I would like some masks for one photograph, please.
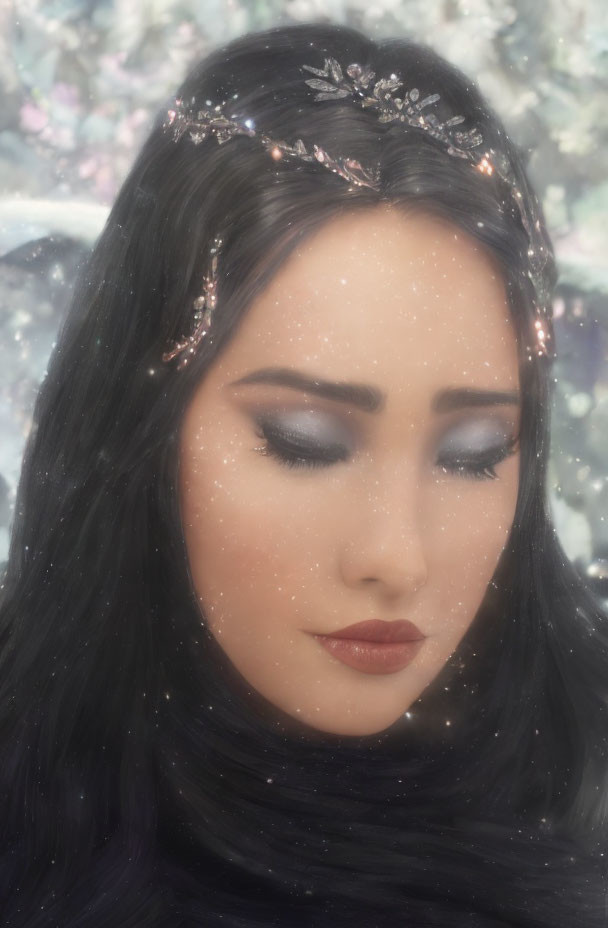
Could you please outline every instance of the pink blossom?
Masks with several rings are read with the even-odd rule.
[[[75,85],[63,82],[58,82],[51,88],[51,98],[58,103],[68,107],[75,108],[79,102],[79,90]]]
[[[28,100],[20,109],[20,123],[21,127],[24,131],[38,133],[48,124],[48,117],[46,113],[43,109]]]

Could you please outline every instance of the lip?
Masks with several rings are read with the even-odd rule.
[[[314,635],[315,639],[333,656],[348,666],[361,672],[371,674],[387,674],[394,673],[405,668],[414,658],[425,642],[425,637],[407,640],[381,643],[376,641],[362,640],[352,638],[320,635]]]
[[[426,637],[413,622],[406,620],[385,621],[381,620],[368,620],[351,625],[335,632],[327,633],[321,637],[329,637],[335,639],[346,639],[369,642],[384,643],[409,642],[422,639]]]
[[[315,639],[333,656],[348,666],[365,673],[376,674],[387,674],[396,672],[407,666],[414,658],[427,638],[413,622],[404,619],[395,621],[372,620],[363,621],[329,634],[314,634]]]

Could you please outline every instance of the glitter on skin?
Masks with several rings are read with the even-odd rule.
[[[518,448],[496,464],[495,479],[471,479],[438,465],[439,454],[490,441],[490,435],[517,435],[520,405],[467,406],[437,411],[436,397],[448,389],[518,395],[519,379],[517,344],[501,275],[477,242],[440,219],[422,215],[407,217],[384,205],[333,220],[295,251],[250,308],[234,336],[207,371],[188,408],[180,435],[180,505],[192,577],[204,622],[242,676],[277,709],[303,724],[338,734],[379,733],[408,712],[457,647],[474,618],[510,532],[518,492]],[[313,637],[368,618],[410,619],[429,637],[410,665],[394,674],[363,674],[335,659]],[[256,382],[234,386],[234,382],[265,368],[286,368],[334,383],[367,385],[386,399],[376,411],[277,384]],[[270,454],[260,453],[260,418],[305,431],[324,447],[344,449],[331,465],[289,467]]]

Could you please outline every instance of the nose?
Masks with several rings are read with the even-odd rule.
[[[361,487],[353,510],[357,515],[357,523],[349,525],[349,536],[345,541],[341,551],[340,566],[343,581],[350,587],[374,586],[390,599],[412,594],[425,585],[428,579],[428,565],[423,534],[421,530],[421,491],[414,473],[405,473],[405,468],[387,464],[379,475],[366,481]]]

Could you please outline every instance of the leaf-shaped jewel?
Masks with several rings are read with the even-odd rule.
[[[313,89],[318,90],[329,92],[331,91],[335,91],[339,88],[336,88],[331,84],[329,82],[317,79],[310,79],[305,81],[306,84]]]
[[[327,77],[328,73],[327,68],[323,69],[319,69],[308,65],[302,65],[303,68],[311,73],[315,74],[320,77]]]
[[[349,91],[345,89],[337,89],[332,93],[320,93],[315,96],[314,99],[316,101],[333,100],[346,97],[350,95]]]
[[[387,92],[391,93],[395,90],[402,86],[403,82],[398,80],[390,79],[381,79],[376,82],[373,93],[377,96],[379,92]]]
[[[359,83],[366,89],[375,76],[375,72],[368,67],[365,67],[362,71],[359,77]]]
[[[330,72],[333,79],[335,83],[339,84],[344,80],[342,70],[340,65],[335,58],[332,57],[328,59]]]
[[[454,132],[454,138],[461,146],[469,148],[476,147],[483,142],[483,137],[476,129],[473,129],[462,132],[458,131]]]
[[[447,120],[444,125],[447,126],[452,126],[457,125],[464,122],[465,117],[461,115],[455,116]]]
[[[418,101],[419,94],[419,90],[416,88],[414,88],[410,90],[408,95],[410,100],[414,102]]]
[[[423,108],[436,102],[440,99],[440,94],[432,94],[425,98],[418,104],[419,108]]]

